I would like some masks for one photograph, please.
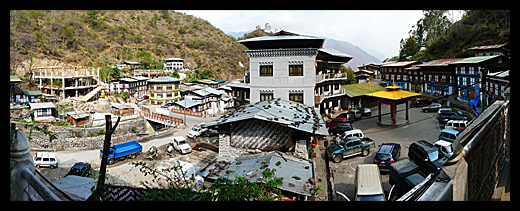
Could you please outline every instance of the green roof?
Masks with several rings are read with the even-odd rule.
[[[220,83],[226,82],[226,80],[222,79],[214,79],[212,80]]]
[[[492,56],[484,56],[472,57],[466,58],[455,62],[449,63],[452,64],[474,64],[482,62],[499,56],[500,55],[494,55]]]
[[[385,88],[377,84],[372,82],[371,82],[366,83],[345,85],[340,86],[346,91],[347,96],[352,97],[362,96],[363,95],[375,92],[387,90]]]
[[[42,95],[42,92],[38,90],[36,91],[23,91],[23,94],[27,96],[37,96]]]

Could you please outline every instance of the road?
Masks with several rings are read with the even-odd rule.
[[[43,168],[39,169],[46,178],[53,182],[63,178],[70,168],[72,166],[77,162],[87,162],[91,164],[95,173],[99,169],[101,162],[99,155],[99,149],[93,150],[83,150],[59,151],[55,152],[59,163],[59,168],[55,169]],[[150,176],[145,177],[139,170],[139,169],[130,164],[130,160],[126,160],[124,161],[116,162],[116,164],[107,166],[107,182],[111,184],[141,186],[139,181],[151,180]],[[171,136],[181,136],[186,137],[186,135],[194,125],[204,122],[209,122],[218,118],[217,116],[213,117],[200,117],[186,116],[188,126],[183,126],[173,129],[173,134],[162,136],[140,143],[143,147],[143,155],[146,155],[146,151],[152,146],[158,147],[168,144]],[[201,155],[198,151],[181,157],[177,156],[176,158],[163,160],[159,161],[159,166],[163,166],[172,164],[176,164],[176,161],[187,162],[187,168],[199,165],[200,161],[199,157],[204,158],[209,152]],[[192,140],[188,139],[188,143],[193,147]],[[135,160],[142,160],[142,156],[138,156]],[[97,178],[97,175],[93,175],[92,178]],[[190,157],[193,153],[195,156]]]
[[[421,140],[425,140],[432,143],[438,140],[439,131],[443,129],[438,125],[436,118],[436,112],[428,113],[421,112],[421,108],[409,108],[409,124],[405,126],[397,128],[391,128],[381,127],[377,125],[377,117],[378,113],[377,109],[372,109],[372,117],[362,119],[351,124],[356,129],[361,129],[365,136],[372,138],[375,142],[376,148],[370,151],[370,155],[366,157],[358,156],[348,158],[339,163],[330,162],[330,165],[334,179],[334,186],[335,190],[343,193],[352,200],[354,195],[354,176],[357,165],[362,164],[372,164],[374,157],[379,145],[383,143],[397,143],[401,145],[401,158],[408,157],[408,149],[411,143]],[[388,173],[382,172],[381,174],[383,182],[384,191],[389,192],[391,187],[388,182],[389,178]],[[397,106],[397,110],[405,109],[404,104]],[[405,111],[397,113],[402,119]],[[389,109],[382,109],[382,113],[387,113]]]

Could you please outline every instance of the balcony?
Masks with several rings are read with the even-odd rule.
[[[347,74],[345,73],[325,73],[327,74],[322,74],[316,75],[316,83],[319,83],[328,80],[346,80],[347,78]]]
[[[323,92],[323,93],[319,95],[315,94],[315,104],[319,104],[325,99],[345,95],[345,90],[342,88],[338,89],[340,90],[336,90],[325,92]]]

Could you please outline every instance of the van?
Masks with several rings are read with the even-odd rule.
[[[460,127],[466,128],[468,124],[467,125],[468,121],[466,120],[450,120],[446,123],[445,128],[450,129],[454,129]]]
[[[364,135],[362,131],[358,129],[353,129],[355,130],[345,131],[341,136],[337,137],[336,138],[336,143],[339,143],[339,141],[345,139],[349,137],[354,137],[364,138]]]
[[[42,166],[53,168],[57,168],[58,166],[58,161],[57,161],[55,153],[43,152],[37,152],[33,157],[35,167],[39,168]]]
[[[354,188],[354,201],[385,201],[385,197],[381,178],[379,168],[376,164],[361,164],[356,167],[355,181]]]
[[[453,143],[457,137],[460,132],[460,131],[455,130],[451,129],[444,129],[440,132],[439,136],[439,140],[444,140]]]

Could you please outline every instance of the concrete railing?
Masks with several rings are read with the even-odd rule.
[[[10,201],[19,201],[40,200],[34,195],[37,194],[45,201],[60,201],[60,199],[54,194],[40,181],[37,178],[34,174],[36,170],[35,169],[32,157],[30,153],[30,143],[24,133],[19,130],[14,129],[10,134]]]

